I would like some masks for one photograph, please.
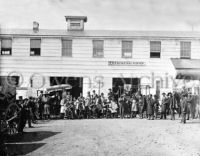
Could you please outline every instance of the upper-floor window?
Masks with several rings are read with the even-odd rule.
[[[180,42],[180,57],[182,58],[186,58],[190,59],[191,57],[191,42]]]
[[[150,41],[150,58],[160,58],[161,50],[161,41]]]
[[[1,55],[11,55],[12,53],[12,39],[2,39],[1,42]]]
[[[40,56],[41,50],[41,39],[30,39],[30,55],[33,56]]]
[[[62,56],[66,56],[71,57],[72,55],[72,40],[62,39]]]
[[[104,53],[104,41],[102,40],[93,40],[93,57],[103,57]]]
[[[132,41],[122,41],[122,57],[127,58],[131,58],[132,56]]]
[[[73,29],[81,29],[81,20],[70,20],[70,28]]]

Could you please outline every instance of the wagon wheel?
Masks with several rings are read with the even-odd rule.
[[[18,105],[14,103],[13,103],[9,105],[6,110],[5,115],[5,120],[7,123],[8,134],[11,135],[16,134],[18,131],[19,119],[19,115],[20,109]]]

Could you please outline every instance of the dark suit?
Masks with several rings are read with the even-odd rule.
[[[181,102],[181,104],[182,116],[181,123],[186,123],[186,115],[188,111],[188,106],[187,99],[183,99]]]
[[[119,102],[120,116],[122,118],[124,118],[125,102],[125,98],[121,97],[120,97],[118,101]]]
[[[161,118],[160,118],[161,120],[164,116],[164,119],[166,119],[166,113],[168,102],[169,102],[167,97],[163,97],[161,107]]]
[[[170,112],[171,116],[171,120],[175,120],[175,101],[174,97],[175,96],[171,97],[168,99],[169,101]]]

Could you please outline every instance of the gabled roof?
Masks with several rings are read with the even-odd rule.
[[[66,30],[45,29],[38,29],[40,30],[36,33],[34,33],[32,29],[1,29],[0,32],[1,35],[13,35],[32,36],[62,36],[81,37],[111,37],[115,38],[116,37],[120,38],[127,37],[152,37],[171,38],[200,38],[200,32],[190,31],[133,31],[113,30],[93,30],[73,31],[68,31],[66,27]]]

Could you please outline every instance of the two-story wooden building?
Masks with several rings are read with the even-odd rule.
[[[24,96],[35,95],[37,89],[46,87],[62,83],[67,83],[73,86],[71,91],[74,96],[78,96],[82,91],[85,96],[88,91],[96,90],[97,94],[103,92],[107,95],[108,89],[113,87],[113,90],[121,92],[125,89],[129,89],[132,87],[134,91],[140,89],[145,95],[146,93],[159,94],[171,91],[175,88],[180,87],[184,85],[184,81],[179,81],[176,79],[196,79],[187,83],[194,93],[199,93],[200,67],[200,32],[148,31],[129,31],[107,30],[84,30],[84,23],[87,22],[87,17],[79,16],[65,16],[68,26],[65,30],[49,30],[39,29],[39,24],[34,21],[33,29],[1,29],[1,37],[0,76],[17,76],[19,88],[18,95],[24,94]]]

